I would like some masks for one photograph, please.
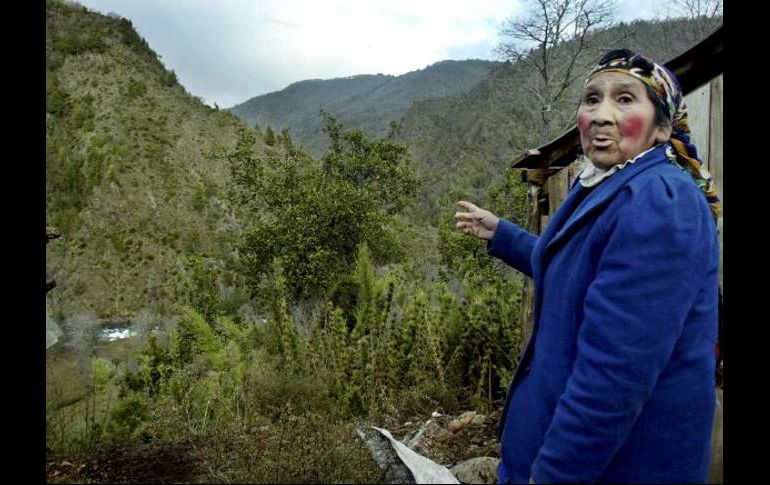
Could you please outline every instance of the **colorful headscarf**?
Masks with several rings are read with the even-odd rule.
[[[671,148],[667,149],[667,155],[671,161],[691,174],[697,184],[704,193],[715,218],[720,214],[721,206],[713,179],[699,158],[696,147],[690,141],[690,131],[686,106],[679,83],[675,75],[665,67],[627,49],[617,49],[606,53],[588,77],[586,84],[599,72],[619,72],[631,75],[651,87],[669,117],[672,127],[672,132],[670,140]]]

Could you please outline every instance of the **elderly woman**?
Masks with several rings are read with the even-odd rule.
[[[587,79],[576,116],[586,166],[541,237],[468,202],[458,202],[467,212],[456,213],[457,227],[464,232],[488,240],[488,252],[535,280],[534,332],[511,384],[501,422],[502,461],[497,472],[499,483],[610,482],[618,483],[705,482],[709,465],[710,439],[715,402],[715,345],[717,328],[718,242],[714,217],[720,209],[711,178],[698,159],[695,147],[690,143],[686,110],[678,82],[668,69],[626,49],[609,52]]]

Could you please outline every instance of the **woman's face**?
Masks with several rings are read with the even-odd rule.
[[[585,87],[577,114],[577,120],[583,151],[593,164],[601,168],[609,168],[633,158],[656,144],[667,141],[671,133],[671,128],[658,126],[654,124],[655,108],[647,93],[643,83],[630,75],[614,72],[604,72],[596,75]]]

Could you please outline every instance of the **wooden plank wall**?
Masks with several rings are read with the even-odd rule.
[[[566,197],[568,190],[568,170],[562,169],[548,179],[547,183],[548,187],[547,190],[549,202],[549,219],[553,216],[560,206]]]
[[[721,74],[684,98],[688,108],[689,123],[692,132],[691,139],[697,148],[699,155],[714,179],[719,197],[724,207],[723,183],[723,77]],[[722,389],[717,389],[718,397],[713,427],[712,440],[712,453],[708,480],[709,484],[723,483],[723,439],[722,408]],[[721,215],[717,221],[720,251],[719,256],[719,285],[723,285],[722,271],[723,265],[722,252],[723,244],[723,218]]]
[[[701,160],[708,166],[709,162],[710,107],[711,95],[711,84],[707,83],[684,97],[688,112],[688,120],[691,131],[691,140],[696,147]]]
[[[719,197],[724,210],[723,184],[723,76],[721,75],[684,97],[688,108],[689,124],[692,132],[691,139],[697,148],[699,155],[714,179]],[[722,285],[722,237],[723,217],[719,217],[717,224],[719,233],[720,253],[719,281]]]
[[[545,192],[547,195],[549,203],[549,211],[547,215],[541,216],[541,221],[549,221],[567,197],[571,186],[582,167],[583,166],[579,159],[564,168],[560,170],[548,178],[544,184]],[[540,228],[541,234],[545,227],[542,223]]]
[[[717,191],[724,211],[723,183],[724,179],[723,174],[723,76],[720,75],[711,82],[710,133],[709,157],[710,159],[709,170],[716,184]],[[723,232],[722,227],[723,217],[720,216],[717,223],[719,234],[720,254],[719,281],[721,287],[723,281],[722,264]]]
[[[709,161],[709,170],[716,184],[718,195],[724,207],[723,186],[723,78],[721,75],[711,81],[710,118]],[[718,388],[718,398],[712,437],[712,454],[710,466],[708,483],[723,483],[723,420],[722,415],[723,411],[722,404],[723,390]],[[722,270],[723,266],[723,217],[719,216],[717,223],[720,250],[719,259],[719,285],[723,286]]]

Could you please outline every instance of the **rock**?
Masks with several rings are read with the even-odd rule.
[[[408,440],[403,440],[406,446],[418,453],[440,463],[447,463],[449,456],[447,456],[447,444],[451,442],[452,434],[447,431],[441,424],[431,419],[424,423],[412,438]]]
[[[483,425],[486,418],[483,414],[479,414],[474,411],[468,411],[462,414],[457,418],[466,425]]]
[[[54,239],[57,239],[61,237],[61,233],[57,228],[49,226],[46,226],[46,243]]]
[[[477,457],[461,462],[451,468],[452,473],[461,483],[480,484],[492,484],[497,482],[497,467],[500,461],[499,459],[490,457]]]
[[[460,420],[456,419],[449,423],[447,427],[450,432],[455,433],[459,432],[464,426],[464,425]]]
[[[483,426],[486,416],[478,414],[474,411],[468,411],[463,413],[456,419],[449,423],[448,428],[452,433],[456,433],[465,427],[469,425],[476,426]]]
[[[412,449],[416,449],[420,447],[421,442],[426,433],[430,434],[434,434],[438,426],[436,422],[430,419],[422,425],[420,427],[413,437],[405,443],[408,447]]]

